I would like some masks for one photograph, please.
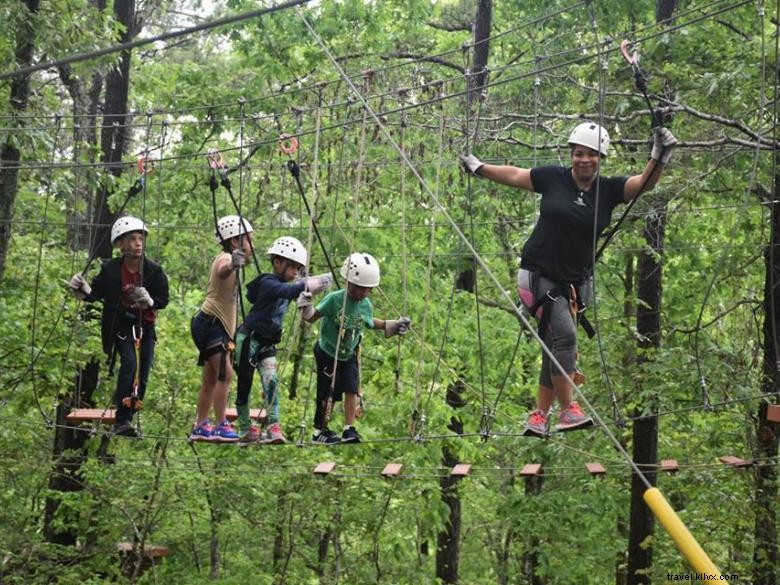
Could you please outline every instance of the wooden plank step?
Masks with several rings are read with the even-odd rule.
[[[535,476],[540,475],[542,468],[542,464],[536,463],[530,463],[524,465],[520,472],[520,476]]]
[[[78,424],[84,422],[100,421],[104,424],[114,424],[115,420],[115,409],[86,408],[84,409],[73,409],[66,417],[66,422],[70,424]]]
[[[314,468],[313,473],[319,475],[326,475],[330,473],[336,466],[336,462],[321,462]]]
[[[780,423],[780,405],[768,405],[767,410],[767,420],[771,422]]]
[[[592,462],[590,463],[586,463],[585,466],[589,473],[594,476],[606,475],[606,469],[600,463],[596,462]]]
[[[403,466],[402,464],[396,463],[388,463],[384,468],[380,474],[386,477],[395,477],[399,475]]]
[[[672,473],[679,471],[679,465],[676,459],[662,459],[660,466],[661,471]]]
[[[471,464],[457,464],[452,468],[451,472],[451,476],[461,477],[465,477],[470,473],[471,469]]]
[[[254,420],[262,420],[268,417],[267,416],[266,409],[250,409],[250,418]],[[226,408],[226,417],[230,422],[235,421],[238,417],[237,408]]]
[[[724,465],[741,468],[746,467],[750,467],[755,463],[751,460],[747,460],[734,456],[729,455],[720,457],[719,459]]]

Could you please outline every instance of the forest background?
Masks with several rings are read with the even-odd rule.
[[[11,71],[269,6],[246,1],[2,0],[0,7],[0,413],[0,582],[246,583],[658,583],[691,569],[640,500],[644,486],[604,431],[609,431],[669,500],[721,571],[756,584],[777,584],[777,423],[769,420],[778,393],[777,235],[777,51],[780,2],[709,0],[547,2],[452,0],[327,1],[281,10],[196,33],[10,76]],[[214,246],[214,216],[237,212],[226,188],[218,186],[213,207],[206,156],[211,148],[223,153],[237,206],[254,225],[259,270],[269,269],[262,252],[278,235],[294,235],[308,244],[315,274],[357,249],[378,257],[383,283],[372,297],[378,317],[412,316],[414,330],[400,342],[366,334],[362,357],[366,415],[358,422],[365,444],[328,449],[308,445],[313,410],[312,347],[317,330],[302,326],[291,309],[280,353],[283,427],[290,445],[260,448],[187,444],[200,378],[188,323],[202,300]],[[638,173],[648,158],[653,118],[619,46],[623,38],[636,41],[652,104],[681,142],[660,184],[634,207],[595,269],[597,296],[589,314],[599,333],[591,342],[581,335],[580,363],[589,380],[581,389],[606,426],[543,440],[518,436],[535,395],[540,350],[503,295],[455,232],[451,217],[512,298],[520,248],[538,216],[538,197],[465,176],[456,159],[463,153],[526,167],[568,163],[567,132],[582,119],[598,121],[610,131],[613,147],[602,172],[611,175]],[[63,282],[94,258],[112,255],[105,234],[120,209],[149,223],[148,255],[163,265],[171,282],[171,304],[159,314],[157,355],[141,419],[145,440],[112,439],[99,424],[68,425],[64,416],[75,406],[109,407],[114,382],[103,363],[95,311],[72,300]],[[281,133],[294,135],[309,214],[278,143]],[[168,557],[150,569],[144,562],[151,544],[167,547]],[[350,76],[356,92],[340,77],[324,46]],[[389,461],[404,465],[397,478],[380,475]],[[325,477],[311,473],[323,460],[337,463]],[[677,474],[659,472],[662,459],[676,459]],[[473,466],[464,478],[450,474],[459,462]],[[423,179],[418,180],[390,141],[400,147]],[[539,475],[523,475],[526,463],[543,464]],[[584,464],[601,463],[607,474],[591,475]],[[318,223],[323,246],[312,236],[311,217]],[[138,156],[150,172],[139,176]]]

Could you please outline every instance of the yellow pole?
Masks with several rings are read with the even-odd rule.
[[[670,505],[658,488],[653,487],[648,489],[642,494],[645,502],[672,538],[679,549],[694,569],[700,581],[706,583],[720,583],[719,578],[721,574],[719,570],[707,555]]]

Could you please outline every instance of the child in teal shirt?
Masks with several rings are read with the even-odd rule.
[[[321,319],[320,336],[314,347],[314,351],[317,367],[317,400],[315,412],[313,442],[329,444],[342,442],[349,443],[360,443],[360,436],[354,426],[356,410],[358,402],[359,376],[356,352],[364,328],[385,330],[385,337],[405,334],[409,329],[411,322],[406,316],[395,320],[382,320],[374,318],[372,305],[368,297],[374,287],[378,286],[380,279],[380,269],[374,257],[365,253],[354,253],[347,258],[341,268],[341,275],[347,282],[347,288],[326,295],[315,309],[312,305],[310,293],[304,292],[298,297],[297,305],[304,319],[311,323]],[[341,436],[327,428],[328,403],[341,401],[344,394],[344,428]]]

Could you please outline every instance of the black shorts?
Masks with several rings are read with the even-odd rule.
[[[331,387],[333,383],[333,390],[332,398],[334,402],[341,401],[343,393],[357,394],[359,389],[359,379],[357,358],[355,354],[345,361],[338,360],[336,368],[336,379],[334,385],[333,380],[334,358],[325,353],[316,341],[314,348],[317,370],[317,394],[319,399],[330,397]]]

